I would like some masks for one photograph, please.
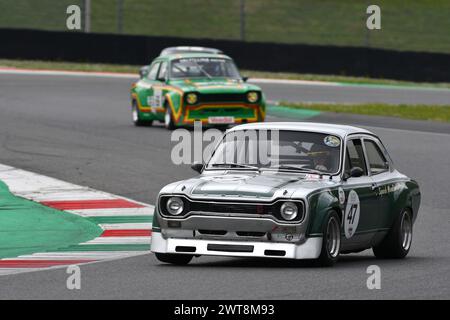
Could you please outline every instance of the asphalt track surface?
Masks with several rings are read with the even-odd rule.
[[[189,266],[182,267],[160,264],[152,254],[119,260],[81,266],[81,290],[67,290],[66,285],[67,275],[65,269],[59,269],[5,276],[0,277],[0,299],[328,299],[379,299],[431,298],[450,299],[450,251],[448,182],[450,178],[450,125],[444,124],[436,125],[428,122],[410,121],[377,117],[347,116],[326,114],[310,120],[360,124],[380,135],[400,171],[418,180],[422,191],[422,203],[420,215],[415,225],[412,249],[407,259],[399,261],[376,260],[370,251],[344,256],[334,268],[316,269],[308,263],[273,260],[203,257],[194,260]],[[171,142],[170,133],[160,126],[137,128],[131,125],[128,104],[129,79],[110,79],[52,76],[0,75],[0,163],[9,165],[153,204],[160,188],[169,182],[195,176],[188,166],[174,166],[170,159]],[[366,268],[374,263],[381,267],[381,290],[368,290]],[[275,95],[268,92],[269,99],[276,100]]]

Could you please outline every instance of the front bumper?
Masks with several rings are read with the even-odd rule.
[[[185,115],[183,120],[183,124],[192,124],[196,121],[200,121],[204,124],[209,124],[209,117],[232,117],[234,120],[231,124],[250,123],[255,122],[264,121],[263,110],[263,106],[259,104],[250,104],[240,103],[224,104],[219,103],[215,104],[208,104],[192,106],[187,105]]]
[[[322,237],[307,238],[303,243],[286,243],[264,242],[240,241],[232,241],[214,240],[198,239],[164,238],[161,233],[153,231],[152,235],[151,248],[151,252],[166,253],[204,255],[225,256],[248,257],[263,257],[297,259],[315,259],[319,257],[322,245]]]

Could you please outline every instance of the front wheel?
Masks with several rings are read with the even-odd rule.
[[[192,260],[193,256],[194,255],[178,254],[170,254],[160,253],[156,252],[155,254],[157,259],[162,262],[167,263],[169,263],[177,265],[186,265]]]
[[[165,110],[164,124],[167,129],[169,130],[173,130],[175,129],[175,125],[173,121],[173,118],[172,111],[170,107],[171,106],[166,105]]]
[[[332,266],[337,262],[339,255],[340,251],[341,237],[341,225],[339,217],[335,211],[330,211],[323,228],[323,238],[321,252],[319,257],[317,260],[318,265],[323,267]]]
[[[392,259],[400,259],[405,258],[408,253],[410,249],[412,241],[413,219],[410,210],[404,209],[401,213],[397,218],[389,232],[386,237],[379,245],[373,247],[373,252],[377,258]]]

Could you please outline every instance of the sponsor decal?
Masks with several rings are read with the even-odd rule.
[[[338,190],[338,195],[340,204],[343,205],[345,202],[345,193],[342,187],[339,187]]]
[[[356,231],[359,222],[360,210],[360,201],[357,193],[352,189],[349,193],[347,202],[345,210],[344,223],[344,227],[345,237],[348,239],[352,237]]]
[[[405,187],[404,183],[394,183],[396,184],[387,185],[380,187],[379,194],[380,195],[384,195],[390,193],[395,192],[404,188]]]
[[[163,100],[162,89],[160,88],[154,88],[153,94],[152,96],[148,96],[147,101],[149,106],[154,108],[159,107],[163,105]]]
[[[208,122],[211,124],[231,124],[235,123],[235,120],[233,116],[217,116],[213,117],[208,117]]]
[[[205,62],[218,62],[223,63],[227,61],[226,59],[220,58],[219,58],[200,57],[196,58],[182,58],[178,60],[178,62],[183,63],[194,62],[192,63]]]
[[[330,147],[336,147],[340,146],[340,139],[338,137],[331,135],[324,137],[324,141],[325,145],[329,146]]]

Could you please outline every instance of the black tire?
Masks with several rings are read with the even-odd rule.
[[[413,219],[411,211],[407,209],[403,209],[396,219],[393,225],[386,236],[381,243],[376,246],[372,247],[375,257],[382,259],[401,259],[405,258],[409,251],[411,247],[413,231]]]
[[[132,120],[134,125],[137,126],[150,126],[152,125],[152,121],[144,121],[140,119],[140,116],[136,100],[132,100],[132,105],[131,109],[132,113]]]
[[[162,262],[167,263],[178,265],[186,265],[192,260],[193,256],[194,255],[178,254],[170,254],[160,253],[156,252],[155,254],[157,259]]]
[[[215,127],[217,129],[223,132],[227,130],[229,127],[229,125],[219,125]]]
[[[174,125],[172,110],[169,105],[166,104],[165,107],[165,116],[164,123],[165,127],[169,130],[174,130],[175,128],[175,123]]]
[[[331,210],[328,215],[323,227],[323,238],[321,252],[319,257],[316,261],[316,264],[321,267],[329,267],[334,265],[337,261],[339,257],[340,252],[341,236],[341,222],[339,217],[337,213],[333,210]]]

